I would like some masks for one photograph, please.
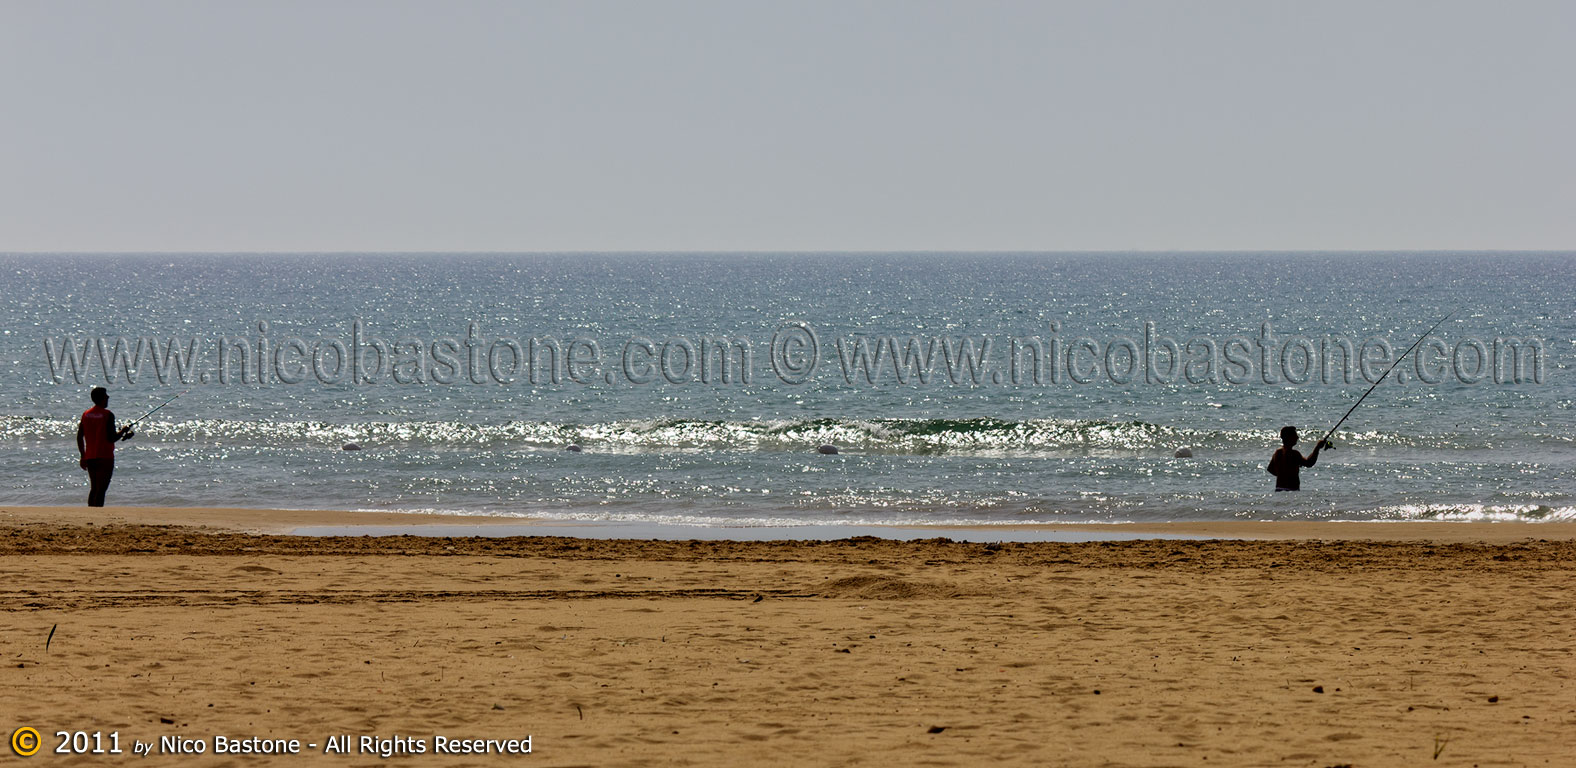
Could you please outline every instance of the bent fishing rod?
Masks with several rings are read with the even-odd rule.
[[[1354,403],[1335,425],[1327,431],[1316,446],[1328,443],[1328,439],[1347,419],[1366,398],[1370,394],[1375,390],[1396,367],[1441,325],[1459,310],[1453,310],[1432,326],[1398,357],[1373,385]],[[1330,450],[1334,450],[1334,445],[1328,445]]]
[[[139,422],[191,391],[192,390],[188,389],[179,393],[167,400],[161,403],[142,415],[123,426],[123,430],[129,430]]]

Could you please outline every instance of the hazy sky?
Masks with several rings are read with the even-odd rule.
[[[0,250],[431,250],[1576,249],[1576,2],[1432,2],[746,2],[23,2],[1,1],[0,17]]]

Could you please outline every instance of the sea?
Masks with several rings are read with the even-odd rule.
[[[117,449],[112,505],[341,509],[703,526],[949,525],[1252,520],[1560,521],[1576,518],[1576,253],[1215,253],[3,254],[0,268],[0,504],[81,505],[88,491],[73,439],[92,386],[106,386],[121,425],[158,406]],[[1367,393],[1293,493],[1277,493],[1265,467],[1285,425],[1300,428],[1304,453]]]

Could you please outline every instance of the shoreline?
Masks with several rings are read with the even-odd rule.
[[[1150,539],[1283,541],[1288,540],[1475,542],[1500,544],[1529,540],[1576,540],[1576,522],[1472,521],[1210,521],[1135,523],[1053,523],[976,526],[938,525],[840,525],[812,524],[776,527],[716,526],[608,521],[571,521],[472,515],[341,510],[297,510],[220,507],[156,507],[0,506],[0,526],[35,525],[87,526],[102,525],[173,526],[252,534],[317,536],[548,537],[677,541],[690,540],[755,541],[833,540],[867,536],[900,541],[941,538],[972,542],[1046,542],[1125,541]]]

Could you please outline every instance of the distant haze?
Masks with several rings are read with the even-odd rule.
[[[0,251],[859,250],[1562,249],[1576,247],[1576,87],[1576,4],[1555,2],[750,2],[3,2],[0,11]]]

